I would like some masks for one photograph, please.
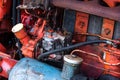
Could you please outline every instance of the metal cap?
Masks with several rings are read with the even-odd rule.
[[[12,32],[14,33],[19,31],[23,29],[23,24],[21,23],[16,24],[14,27],[13,25]]]
[[[67,55],[64,56],[64,61],[68,62],[69,63],[76,64],[80,64],[83,60],[83,59],[77,56]]]

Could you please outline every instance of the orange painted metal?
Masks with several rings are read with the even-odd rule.
[[[82,33],[86,33],[87,32],[88,22],[89,18],[89,14],[81,12],[77,12],[76,15],[75,29],[74,33],[75,31],[75,40],[78,42],[82,42],[86,40],[86,36],[82,35],[78,35],[76,34]]]
[[[27,44],[23,46],[22,46],[21,50],[23,55],[26,57],[34,58],[34,51],[33,53],[34,49],[35,46],[36,42],[37,41],[32,40],[31,40],[27,43],[29,44]]]
[[[103,0],[104,2],[108,4],[108,6],[112,8],[113,7],[115,7],[117,3],[120,3],[120,0]]]
[[[110,40],[113,36],[114,28],[115,21],[113,20],[108,19],[104,18],[103,20],[103,24],[102,29],[101,36],[108,38],[110,38]]]
[[[0,22],[2,20],[4,16],[10,12],[11,4],[12,0],[0,0]]]
[[[84,62],[83,60],[81,67],[80,65],[81,72],[82,70],[86,75],[91,77],[98,78],[100,75],[105,74],[110,74],[119,78],[120,78],[120,50],[112,47],[103,48],[102,46],[102,48],[98,46],[88,45],[89,46],[85,46],[78,48],[83,51],[79,52],[76,52],[76,54],[80,56],[82,59],[83,57]],[[101,61],[102,59],[102,63]],[[100,57],[97,57],[98,56]]]
[[[23,28],[17,32],[15,32],[16,37],[21,40],[22,39],[26,37],[27,35],[27,34],[24,28]]]
[[[101,34],[101,36],[109,39],[112,39],[114,30],[114,27],[115,21],[110,19],[104,18],[103,21],[102,29]],[[104,46],[104,44],[100,44],[100,46]]]
[[[104,74],[111,74],[112,75],[120,78],[120,50],[112,47],[111,48],[105,49],[104,52],[104,60],[109,63],[113,65],[105,65],[105,67],[103,67],[109,71],[105,71]],[[113,73],[110,71],[113,71],[117,73]]]
[[[38,36],[34,39],[30,39],[27,44],[22,46],[21,51],[22,49],[22,54],[26,57],[34,58],[34,48],[38,40],[39,40],[43,37],[44,31],[43,33],[44,29],[44,28],[46,24],[46,20],[43,21],[44,20],[38,19],[37,23],[38,21],[39,23],[42,21],[42,24],[40,25],[36,25],[36,23],[34,27],[36,28],[37,27],[39,28],[33,32],[35,33],[32,33],[36,36]],[[40,21],[40,22],[39,22],[39,21]]]
[[[6,48],[0,43],[0,51],[5,52],[6,52]]]
[[[14,66],[17,62],[16,60],[11,59],[11,57],[5,53],[1,52],[0,53],[0,76],[7,78],[8,78],[9,73],[10,71]]]
[[[108,47],[104,47],[104,51],[103,49],[104,53],[103,57],[105,61],[106,62],[110,64],[112,65],[110,65],[104,64],[104,68],[108,71],[104,71],[104,74],[111,74],[112,75],[120,78],[120,72],[119,74],[120,68],[119,69],[120,65],[117,63],[120,63],[119,57],[120,59],[120,53],[119,55],[120,51],[120,50],[119,50],[115,48],[111,48],[109,45]],[[115,22],[116,21],[104,18],[103,21],[102,33],[101,34],[102,36],[107,38],[112,39],[114,30],[114,26]],[[103,44],[99,46],[105,46]],[[116,72],[114,73],[110,71],[112,71]],[[105,48],[108,48],[106,51]]]
[[[14,32],[15,35],[19,39],[22,44],[25,45],[29,42],[30,39],[25,30],[23,24],[19,24],[15,26],[15,28],[12,29],[13,32]],[[18,29],[19,27],[21,27],[21,29]],[[17,30],[18,29],[18,30]]]

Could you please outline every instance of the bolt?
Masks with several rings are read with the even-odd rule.
[[[109,28],[105,28],[107,29],[104,29],[105,34],[108,35],[112,32],[111,31]]]
[[[80,28],[83,28],[85,25],[86,24],[82,21],[79,22]]]

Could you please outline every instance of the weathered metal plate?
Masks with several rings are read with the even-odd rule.
[[[101,36],[111,39],[112,39],[114,30],[114,23],[116,23],[112,20],[104,18],[103,20],[103,24],[102,29]]]
[[[75,40],[78,42],[82,42],[86,40],[86,36],[78,35],[76,34],[82,33],[86,33],[87,32],[88,22],[89,18],[89,14],[81,12],[77,12],[76,15],[75,29],[75,33],[74,31],[75,35]]]

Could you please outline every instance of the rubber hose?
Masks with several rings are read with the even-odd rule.
[[[38,56],[38,60],[40,60],[42,58],[51,54],[54,54],[58,52],[63,51],[70,49],[72,49],[82,46],[89,45],[89,44],[102,43],[111,44],[111,42],[104,40],[97,40],[95,41],[91,41],[79,43],[72,45],[71,45],[67,47],[65,47],[58,49],[47,52],[43,53]]]
[[[12,21],[13,25],[14,26],[17,22],[17,9],[16,11],[17,4],[17,0],[13,0],[12,9],[12,16],[13,22]]]
[[[19,9],[17,9],[17,23],[21,23],[21,10]],[[21,3],[21,0],[17,0],[17,5],[18,7]]]

